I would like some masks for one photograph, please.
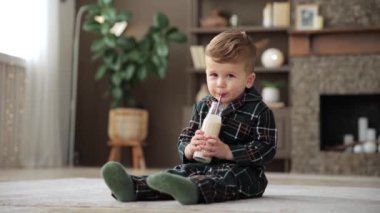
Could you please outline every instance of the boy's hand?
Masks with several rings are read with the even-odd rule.
[[[204,146],[202,146],[203,151],[203,155],[206,157],[214,157],[222,159],[231,160],[233,160],[233,157],[232,152],[227,144],[223,143],[218,137],[208,136],[205,138],[206,142]]]
[[[200,151],[202,150],[202,146],[206,143],[204,135],[204,132],[200,130],[197,130],[191,140],[189,144],[186,146],[184,151],[185,153],[186,158],[190,160],[193,159],[193,155],[195,151]]]

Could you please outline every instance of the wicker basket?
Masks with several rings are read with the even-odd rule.
[[[139,141],[141,142],[145,140],[147,136],[148,122],[148,111],[140,109],[132,108],[118,108],[110,110],[109,115],[108,135],[111,141]]]

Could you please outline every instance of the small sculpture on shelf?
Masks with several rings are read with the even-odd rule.
[[[201,19],[200,24],[201,27],[209,27],[207,28],[214,27],[224,27],[228,26],[228,24],[230,16],[227,12],[219,10],[220,9],[214,9],[209,16],[205,17],[206,18]]]
[[[269,48],[264,51],[261,57],[261,61],[263,66],[267,68],[278,68],[282,66],[284,62],[284,55],[279,49],[275,48]]]
[[[257,51],[257,55],[261,55],[261,53],[262,53],[265,48],[266,50],[267,45],[269,44],[270,40],[269,38],[264,38],[260,40],[255,42],[254,44],[255,44]]]

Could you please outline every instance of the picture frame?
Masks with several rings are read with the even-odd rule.
[[[317,4],[301,4],[296,6],[296,29],[307,30],[315,29],[316,27],[317,20],[318,16],[319,8]]]

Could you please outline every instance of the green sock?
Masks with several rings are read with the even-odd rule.
[[[149,187],[156,190],[170,195],[182,204],[186,205],[187,204],[196,204],[198,201],[198,190],[197,185],[188,178],[173,174],[165,172],[161,172],[156,174],[150,175],[147,179],[147,183]]]
[[[102,176],[106,184],[112,192],[117,199],[118,200],[122,202],[132,201],[136,200],[136,195],[133,182],[131,177],[127,174],[124,168],[120,163],[116,162],[110,161],[103,166],[101,170]]]

